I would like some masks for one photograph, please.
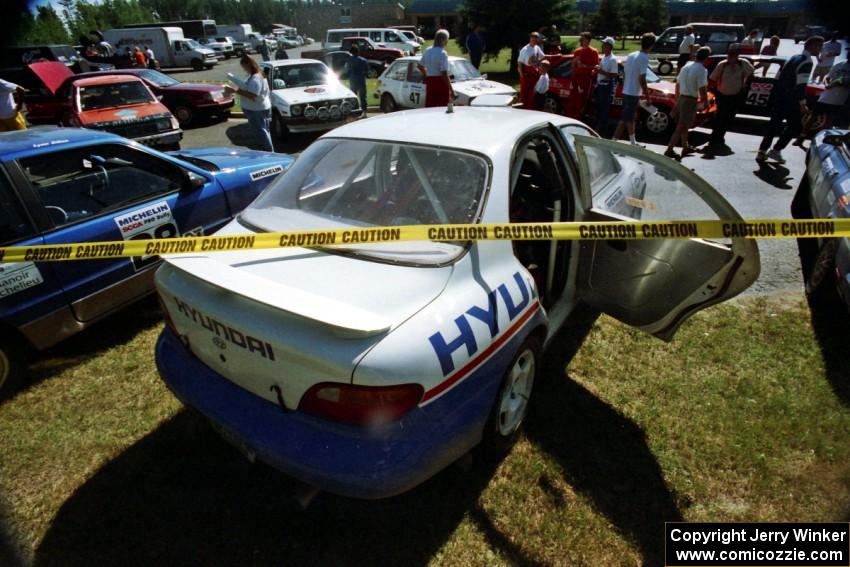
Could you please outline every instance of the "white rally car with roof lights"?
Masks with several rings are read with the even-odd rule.
[[[401,109],[423,108],[425,104],[425,85],[423,76],[417,66],[422,56],[411,56],[396,59],[380,77],[374,96],[379,99],[382,111],[386,113]],[[487,79],[466,59],[449,55],[449,73],[457,99],[453,103],[459,106],[469,106],[473,100],[482,95],[517,95],[516,91],[513,87]]]
[[[260,65],[267,75],[271,91],[273,134],[279,138],[285,137],[287,133],[312,132],[329,130],[357,118],[362,114],[357,96],[340,82],[336,75],[324,63],[309,59],[288,59],[264,62]]]
[[[509,223],[606,220],[622,223],[603,232],[610,240],[560,241],[463,241],[464,234],[437,226],[431,228],[435,242],[351,243],[331,249],[313,247],[169,256],[155,277],[168,322],[157,343],[156,358],[161,376],[177,397],[206,416],[245,453],[318,488],[356,497],[375,498],[398,494],[426,480],[481,442],[505,451],[520,432],[543,353],[579,300],[660,338],[670,339],[683,321],[697,311],[741,293],[760,273],[756,242],[740,238],[615,240],[641,228],[628,221],[674,219],[681,222],[654,235],[689,234],[694,219],[740,220],[740,216],[717,191],[682,165],[648,151],[601,139],[581,123],[565,117],[511,108],[469,107],[447,114],[444,109],[424,109],[377,117],[338,128],[307,147],[295,164],[219,234],[247,236],[261,232],[427,225],[494,223],[500,233],[521,237],[524,231]]]

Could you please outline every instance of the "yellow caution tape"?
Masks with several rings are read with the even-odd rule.
[[[737,238],[758,239],[850,237],[850,219],[785,220],[766,219],[742,221],[700,220],[696,221],[520,223],[505,224],[425,225],[280,232],[243,235],[228,235],[63,244],[59,245],[0,247],[0,262],[85,260],[127,257],[297,247],[323,247],[413,241],[551,240],[631,240],[654,239],[724,239]]]

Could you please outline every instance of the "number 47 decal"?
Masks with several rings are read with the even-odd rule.
[[[410,93],[409,99],[412,104],[417,105],[420,103],[420,92],[416,91]]]

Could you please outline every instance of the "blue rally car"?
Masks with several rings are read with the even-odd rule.
[[[817,218],[838,219],[850,217],[850,130],[826,130],[817,134],[812,142],[806,158],[807,170],[792,203],[792,217],[799,219]],[[803,239],[799,241],[802,268],[807,296],[812,304],[828,302],[836,291],[849,311],[850,309],[850,243],[847,238],[831,238],[817,240]]]
[[[229,148],[186,150],[165,154],[112,134],[83,129],[43,127],[0,135],[0,247],[159,238],[211,233],[225,224],[250,203],[268,183],[289,167],[294,159],[288,155]],[[0,264],[0,393],[7,391],[22,373],[26,353],[31,349],[45,349],[152,291],[153,276],[158,257],[138,257],[130,259],[101,259],[51,263],[38,261]],[[92,247],[92,256],[96,258],[99,249]]]

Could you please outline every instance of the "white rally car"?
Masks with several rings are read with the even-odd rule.
[[[396,59],[386,70],[379,79],[374,96],[380,100],[380,106],[383,112],[388,113],[400,109],[422,108],[425,104],[425,90],[424,77],[417,67],[422,56],[411,56]],[[516,90],[510,86],[487,79],[467,60],[457,56],[449,56],[449,73],[457,98],[454,103],[460,106],[469,106],[475,98],[483,95],[517,95]]]
[[[336,75],[324,63],[309,59],[289,59],[264,62],[261,66],[268,79],[271,91],[272,111],[272,131],[275,136],[282,139],[289,133],[310,132],[328,130],[355,119],[362,114],[357,96],[340,82]]]
[[[740,238],[616,240],[637,227],[628,221],[677,219],[662,235],[688,235],[693,219],[741,219],[718,191],[678,163],[642,149],[600,139],[582,123],[560,116],[510,108],[468,107],[447,115],[444,109],[424,109],[378,117],[338,128],[309,146],[290,169],[220,233],[245,236],[261,232],[425,224],[496,223],[499,234],[524,235],[512,222],[620,221],[601,235],[611,239],[575,241],[464,241],[466,234],[432,226],[434,241],[387,243],[358,242],[335,248],[306,247],[169,256],[155,277],[168,324],[157,342],[156,357],[161,376],[178,398],[208,417],[222,434],[248,454],[316,487],[354,497],[384,497],[405,491],[429,478],[481,442],[503,451],[515,440],[527,411],[542,353],[580,300],[626,323],[668,340],[692,313],[741,293],[760,273],[757,243]]]

